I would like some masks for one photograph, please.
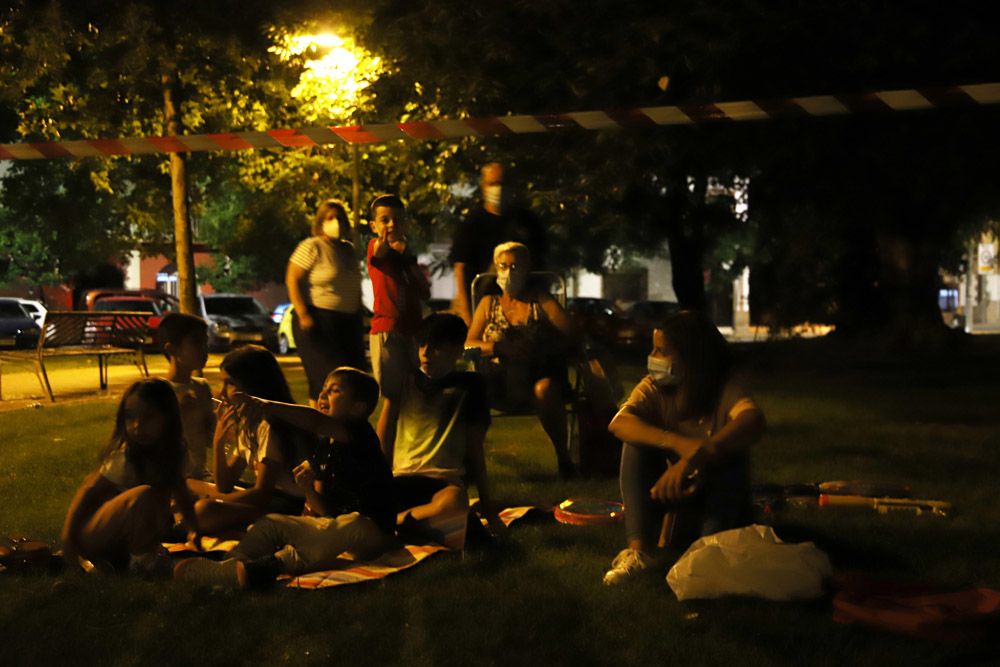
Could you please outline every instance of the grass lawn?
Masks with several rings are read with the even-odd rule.
[[[516,524],[500,543],[488,549],[433,557],[420,566],[380,582],[313,592],[281,589],[266,593],[218,593],[173,584],[112,577],[67,577],[64,587],[48,576],[0,576],[0,638],[5,664],[274,664],[662,664],[676,661],[697,664],[927,664],[988,658],[980,651],[939,645],[833,624],[828,600],[798,605],[738,599],[678,603],[661,576],[650,576],[614,590],[601,586],[601,575],[623,542],[623,529]],[[790,507],[771,519],[780,534],[810,537],[828,550],[836,566],[904,580],[1000,587],[1000,510],[996,502],[996,476],[1000,466],[1000,379],[995,372],[1000,343],[982,338],[961,354],[863,364],[824,359],[815,345],[744,350],[755,393],[769,420],[769,431],[753,454],[756,481],[786,483],[847,479],[900,482],[911,485],[916,495],[953,501],[957,509],[951,518]],[[114,403],[100,402],[0,413],[0,534],[23,533],[56,541],[71,494],[95,463],[96,453],[110,432]],[[535,419],[516,417],[497,418],[488,441],[488,461],[498,496],[509,505],[552,504],[573,495],[617,498],[617,480],[560,483],[554,476],[555,460]],[[297,397],[304,398],[304,379],[297,373],[290,377]],[[634,364],[623,374],[633,380],[640,372]]]

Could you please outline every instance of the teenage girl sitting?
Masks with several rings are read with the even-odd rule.
[[[216,532],[229,528],[244,527],[265,514],[273,513],[301,515],[305,500],[305,493],[295,482],[292,471],[301,462],[308,459],[315,446],[315,437],[286,423],[253,417],[245,407],[230,403],[230,397],[239,392],[262,399],[287,403],[294,403],[288,384],[274,355],[264,348],[251,345],[229,352],[220,364],[221,402],[213,443],[213,465],[214,485],[190,480],[189,487],[204,498],[195,504],[200,527],[207,532]],[[247,469],[253,473],[253,485],[244,489],[237,484]]]
[[[113,434],[103,451],[100,466],[89,475],[76,493],[68,509],[62,532],[63,554],[70,564],[76,565],[79,557],[92,561],[108,563],[116,569],[150,573],[162,570],[169,572],[169,559],[160,544],[173,524],[170,501],[175,500],[194,539],[198,538],[198,527],[190,496],[184,482],[185,451],[179,406],[170,382],[154,378],[137,382],[126,390],[118,407]]]
[[[651,353],[647,361],[648,375],[642,379],[612,421],[608,429],[623,442],[620,475],[628,547],[619,553],[604,578],[604,584],[615,585],[656,562],[655,550],[661,540],[669,547],[684,548],[696,537],[750,524],[752,519],[749,472],[749,448],[762,436],[765,426],[764,416],[751,397],[731,378],[731,352],[723,336],[707,317],[693,311],[684,311],[668,316],[653,332]]]

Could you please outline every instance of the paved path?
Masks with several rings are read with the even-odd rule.
[[[55,403],[51,402],[36,376],[31,363],[19,364],[4,363],[2,369],[2,396],[0,400],[0,412],[21,410],[50,405],[60,405],[101,400],[117,400],[128,385],[142,377],[136,366],[124,360],[113,360],[109,370],[109,386],[107,390],[100,391],[96,361],[89,359],[76,359],[46,368],[55,397]],[[151,354],[145,358],[151,376],[164,376],[169,366],[162,355]],[[211,354],[204,375],[214,388],[218,389],[218,367],[224,355]],[[302,373],[301,363],[297,356],[283,356],[278,358],[284,372]]]

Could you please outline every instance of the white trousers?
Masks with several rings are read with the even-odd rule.
[[[385,533],[369,518],[356,512],[335,517],[315,517],[269,514],[256,521],[232,553],[233,557],[248,560],[274,555],[284,565],[284,571],[291,575],[332,568],[340,555],[346,552],[359,559],[367,559],[386,549],[392,542],[392,536]]]

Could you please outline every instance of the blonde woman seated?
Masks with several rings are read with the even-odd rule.
[[[532,401],[542,425],[556,452],[560,476],[571,479],[576,473],[568,452],[565,401],[568,390],[567,371],[572,325],[563,308],[547,291],[530,283],[531,259],[528,247],[515,241],[497,245],[494,251],[494,264],[501,295],[487,295],[477,303],[465,346],[479,348],[485,361],[483,370],[492,393],[493,403],[501,402],[508,408]]]

